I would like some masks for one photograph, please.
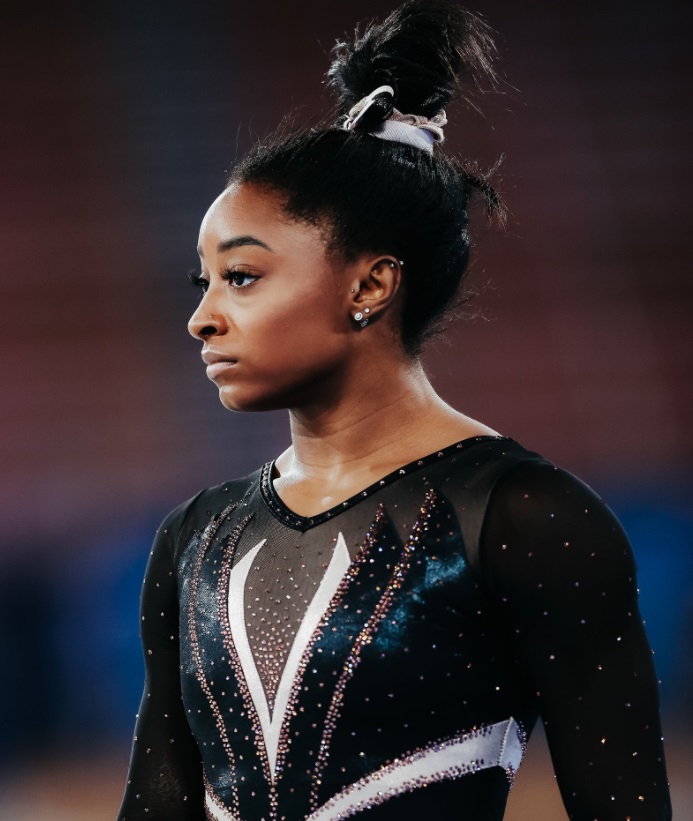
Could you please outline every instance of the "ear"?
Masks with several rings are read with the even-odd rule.
[[[350,309],[352,317],[359,312],[365,315],[370,322],[392,303],[401,285],[402,277],[401,262],[395,257],[387,256],[369,257],[361,258],[355,266],[354,274],[350,280],[351,287],[350,300]]]

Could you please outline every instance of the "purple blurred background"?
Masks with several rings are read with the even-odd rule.
[[[154,529],[167,511],[203,487],[253,470],[289,443],[285,414],[233,415],[221,408],[185,326],[196,300],[185,274],[194,265],[198,223],[235,159],[290,111],[312,120],[333,104],[322,81],[332,43],[362,18],[381,16],[396,4],[382,0],[219,3],[121,2],[33,7],[3,15],[0,54],[0,223],[3,237],[2,492],[0,575],[0,706],[0,816],[4,819],[111,819],[118,808],[142,677],[137,611],[141,579]],[[476,305],[485,318],[460,324],[427,354],[428,365],[438,390],[456,406],[580,475],[605,497],[631,534],[640,574],[641,601],[660,679],[676,815],[693,818],[693,789],[684,775],[693,752],[693,621],[691,337],[693,227],[688,220],[691,185],[690,2],[575,2],[469,1],[498,29],[506,93],[481,100],[485,118],[458,107],[449,111],[448,146],[487,165],[506,154],[501,186],[511,213],[506,233],[489,230],[479,214],[473,281],[484,289]],[[563,814],[539,735],[513,791],[508,818],[561,821]]]

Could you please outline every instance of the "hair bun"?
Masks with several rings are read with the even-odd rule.
[[[329,84],[338,91],[340,114],[344,114],[361,99],[381,85],[391,85],[395,92],[394,106],[404,113],[433,117],[452,99],[461,78],[469,79],[473,88],[480,88],[484,82],[494,87],[498,82],[493,62],[496,53],[489,26],[480,16],[446,0],[408,0],[381,23],[370,22],[362,36],[356,29],[353,43],[339,41],[333,49],[335,56],[327,74]],[[382,105],[372,106],[363,125],[371,127],[390,116],[392,97],[383,94]]]

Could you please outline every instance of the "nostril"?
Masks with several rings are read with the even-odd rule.
[[[190,319],[188,323],[188,332],[195,338],[205,340],[223,332],[225,328],[223,319],[218,315],[211,313],[201,313],[204,308],[200,307],[195,312]]]

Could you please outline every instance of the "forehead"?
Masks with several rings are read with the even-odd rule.
[[[199,240],[201,248],[210,243],[216,243],[234,236],[251,235],[259,238],[272,247],[288,247],[295,244],[322,242],[321,234],[316,227],[290,217],[283,209],[281,195],[271,190],[245,184],[234,184],[221,193],[209,208],[201,223]]]

